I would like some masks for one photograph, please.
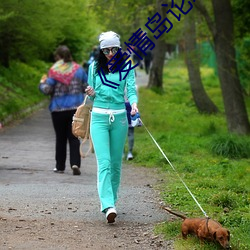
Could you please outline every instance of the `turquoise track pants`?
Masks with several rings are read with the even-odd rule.
[[[116,202],[118,197],[118,191],[120,184],[121,175],[122,157],[127,134],[128,128],[128,123],[127,119],[126,112],[122,113],[114,114],[112,120],[109,114],[103,114],[92,112],[91,115],[91,119],[90,132],[94,147],[97,163],[97,187],[100,200],[101,204],[101,211],[104,212],[106,208],[115,207]]]

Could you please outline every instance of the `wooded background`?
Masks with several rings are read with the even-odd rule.
[[[190,86],[194,102],[200,113],[214,114],[220,111],[212,101],[205,91],[200,75],[200,64],[211,64],[215,69],[215,73],[219,77],[225,111],[225,115],[229,132],[246,135],[250,133],[250,125],[245,100],[250,94],[250,27],[250,16],[249,12],[250,4],[249,0],[197,0],[189,1],[179,0],[157,1],[147,0],[136,1],[128,0],[75,0],[69,1],[55,0],[1,0],[0,5],[0,70],[7,70],[14,61],[19,61],[31,66],[37,60],[48,62],[53,62],[53,52],[58,45],[65,44],[71,49],[74,59],[80,63],[87,60],[94,45],[98,45],[98,35],[103,31],[113,30],[121,35],[122,43],[127,42],[132,35],[140,28],[147,33],[147,35],[155,44],[153,51],[154,56],[149,78],[148,87],[162,90],[163,82],[163,69],[167,51],[170,56],[184,55],[189,74]],[[144,26],[157,11],[162,18],[167,17],[173,25],[172,29],[167,33],[165,32],[159,39],[155,39],[153,33]],[[166,14],[170,10],[180,17],[179,21],[172,13]],[[190,8],[192,3],[193,8],[186,14],[182,14]],[[183,13],[176,6],[182,6]],[[169,27],[169,23],[165,22],[165,26]]]

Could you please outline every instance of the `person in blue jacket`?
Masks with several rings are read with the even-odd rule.
[[[81,161],[79,150],[80,142],[72,133],[72,118],[78,106],[83,103],[87,79],[87,74],[80,65],[73,61],[70,50],[67,46],[62,45],[57,48],[54,55],[56,61],[49,71],[47,75],[41,79],[39,86],[40,91],[45,94],[51,96],[49,107],[51,113],[52,121],[56,137],[56,150],[55,155],[56,165],[53,171],[57,173],[64,173],[66,166],[67,142],[69,142],[70,160],[70,165],[73,171],[73,175],[80,175],[81,173],[80,169]]]
[[[97,185],[101,206],[101,211],[106,214],[107,222],[112,224],[117,216],[116,205],[118,197],[118,191],[120,184],[123,151],[126,139],[128,128],[127,116],[124,99],[125,88],[127,97],[131,105],[131,115],[138,113],[137,102],[137,95],[135,81],[135,74],[134,69],[129,70],[128,75],[120,80],[119,75],[125,76],[126,72],[112,71],[111,73],[112,62],[116,62],[114,56],[121,46],[120,43],[120,36],[112,31],[101,33],[99,37],[100,47],[99,58],[90,65],[88,75],[88,83],[90,85],[86,88],[86,92],[93,101],[93,107],[91,117],[90,131],[96,157],[98,170],[97,177]],[[115,82],[120,86],[113,88],[103,83],[99,73],[101,69],[104,73],[107,81]],[[119,57],[119,53],[115,56]],[[107,63],[111,60],[111,64]]]

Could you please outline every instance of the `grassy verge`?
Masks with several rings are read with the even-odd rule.
[[[211,218],[218,221],[231,231],[231,241],[232,249],[250,249],[250,240],[249,235],[250,231],[249,196],[250,146],[250,138],[228,134],[223,108],[221,93],[218,80],[211,69],[205,67],[201,69],[203,82],[210,97],[219,108],[221,112],[217,115],[203,115],[199,114],[192,100],[186,68],[181,61],[175,60],[166,65],[164,72],[164,93],[160,94],[144,88],[139,89],[140,100],[139,107],[143,121],[171,162],[179,175],[190,189],[202,207]],[[173,209],[184,213],[189,217],[202,217],[203,214],[184,186],[175,172],[157,148],[145,129],[142,127],[135,130],[135,157],[133,161],[137,166],[158,167],[164,183],[156,187],[160,190],[163,201]],[[186,242],[179,238],[181,219],[161,224],[156,227],[156,233],[162,233],[167,239],[175,238],[175,248],[179,250],[184,249],[218,249],[214,244],[206,244],[202,247],[197,239],[193,238]],[[247,107],[250,108],[250,101],[247,99]]]
[[[0,123],[6,123],[10,115],[15,119],[21,116],[23,110],[32,110],[32,108],[46,98],[39,92],[38,88],[38,84],[41,77],[48,69],[48,67],[45,63],[36,61],[38,62],[33,62],[30,66],[19,62],[12,62],[9,69],[1,67],[0,70]]]

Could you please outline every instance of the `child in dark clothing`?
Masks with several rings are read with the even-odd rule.
[[[127,160],[131,160],[133,159],[133,155],[132,153],[134,145],[134,127],[131,126],[131,106],[127,100],[125,103],[126,107],[128,123],[129,124],[128,131],[128,152],[126,160],[127,158]]]

